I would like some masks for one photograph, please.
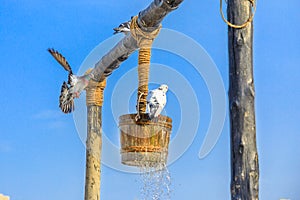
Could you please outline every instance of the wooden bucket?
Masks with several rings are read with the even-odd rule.
[[[141,119],[137,121],[135,119],[136,114],[128,114],[120,116],[119,121],[120,134],[121,150],[121,162],[126,165],[133,166],[141,166],[145,164],[153,166],[163,163],[165,164],[167,160],[168,152],[168,148],[172,126],[172,119],[166,116],[160,116],[153,120],[149,120],[147,114],[141,114]]]

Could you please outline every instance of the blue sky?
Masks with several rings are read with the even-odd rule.
[[[0,114],[0,193],[8,195],[14,200],[83,199],[84,193],[85,148],[77,132],[72,115],[63,115],[58,108],[58,97],[61,83],[66,77],[66,73],[50,56],[45,49],[52,46],[63,53],[73,67],[74,71],[78,71],[82,62],[95,47],[112,35],[112,28],[136,14],[151,2],[135,0],[127,1],[108,1],[84,0],[63,1],[51,0],[47,1],[35,0],[2,0],[0,8],[0,48],[2,76],[0,90],[2,94],[0,101],[1,116]],[[256,93],[257,140],[260,165],[260,199],[273,199],[288,198],[295,200],[300,198],[299,186],[300,151],[298,147],[300,140],[298,123],[300,118],[300,88],[298,82],[300,78],[300,52],[299,1],[293,0],[286,2],[266,0],[258,2],[254,25],[254,70]],[[180,158],[169,167],[172,179],[172,199],[204,199],[217,200],[230,198],[230,157],[228,111],[222,134],[214,149],[202,161],[198,157],[198,153],[208,127],[211,114],[211,105],[209,93],[203,79],[195,74],[186,61],[156,49],[153,53],[152,61],[173,67],[187,79],[195,90],[201,113],[199,128],[191,146]],[[185,0],[178,10],[168,16],[163,22],[163,27],[181,32],[196,41],[204,48],[214,61],[228,91],[228,73],[227,28],[219,14],[219,1],[209,1]],[[101,199],[117,200],[121,199],[130,200],[138,198],[141,185],[139,175],[122,172],[103,166],[102,172]],[[110,102],[113,90],[120,77],[136,66],[136,53],[108,79],[103,110],[103,129],[108,138],[118,146],[118,135],[117,124],[112,116]],[[175,120],[174,129],[175,134],[181,120],[178,113],[176,95],[170,92],[169,103],[165,111]],[[130,101],[131,112],[135,100],[133,96]]]

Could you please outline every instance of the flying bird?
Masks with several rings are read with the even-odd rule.
[[[147,103],[148,115],[150,119],[153,119],[158,117],[162,111],[166,104],[167,100],[166,95],[167,90],[168,92],[168,86],[164,84],[158,88],[149,92]]]
[[[113,28],[114,32],[115,30],[114,34],[120,33],[124,33],[126,35],[130,32],[130,28],[131,20],[128,21],[120,24],[119,27]],[[131,19],[133,18],[132,16]]]
[[[59,99],[59,106],[63,113],[71,113],[73,110],[74,112],[74,97],[79,94],[75,94],[71,92],[75,89],[74,88],[75,84],[78,82],[78,78],[73,74],[71,67],[67,61],[64,56],[57,51],[49,48],[48,51],[58,62],[65,70],[69,72],[68,75],[68,82],[63,82],[62,86],[61,87],[61,93]]]
[[[73,111],[74,109],[74,102],[72,96],[73,95],[69,92],[69,88],[66,82],[64,81],[62,86],[61,89],[61,93],[59,99],[59,106],[64,113],[69,113]]]

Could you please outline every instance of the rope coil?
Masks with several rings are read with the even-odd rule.
[[[138,16],[136,16],[131,20],[131,24],[130,29],[132,37],[137,41],[137,44],[140,49],[139,48],[138,65],[138,79],[139,83],[138,88],[137,109],[137,113],[136,120],[137,122],[140,118],[140,113],[146,113],[147,97],[148,91],[148,87],[149,73],[150,67],[151,51],[152,43],[159,33],[161,28],[161,24],[158,28],[151,32],[148,32],[141,29],[138,24]]]
[[[161,25],[159,25],[159,27],[153,31],[151,32],[145,31],[140,28],[138,24],[138,16],[134,16],[131,21],[130,30],[130,32],[132,36],[137,42],[137,44],[139,48],[146,47],[151,48],[153,40],[156,38],[160,31],[161,27]]]
[[[99,82],[93,81],[95,80],[90,80],[88,85],[86,88],[86,105],[89,106],[102,106],[103,104],[103,96],[104,90],[106,86],[106,79],[102,80],[104,81]],[[89,70],[85,73],[88,74],[90,70]]]
[[[227,25],[233,28],[239,29],[242,28],[246,27],[246,26],[252,22],[256,11],[256,0],[247,0],[250,1],[252,8],[252,13],[248,19],[247,21],[240,25],[237,25],[230,22],[225,18],[222,8],[223,7],[222,2],[223,4],[223,0],[220,0],[220,13],[223,20]]]

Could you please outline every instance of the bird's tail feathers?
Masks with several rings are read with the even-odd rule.
[[[52,48],[48,48],[47,50],[53,57],[64,69],[70,73],[72,73],[72,71],[71,67],[65,57],[60,53],[54,49]]]

